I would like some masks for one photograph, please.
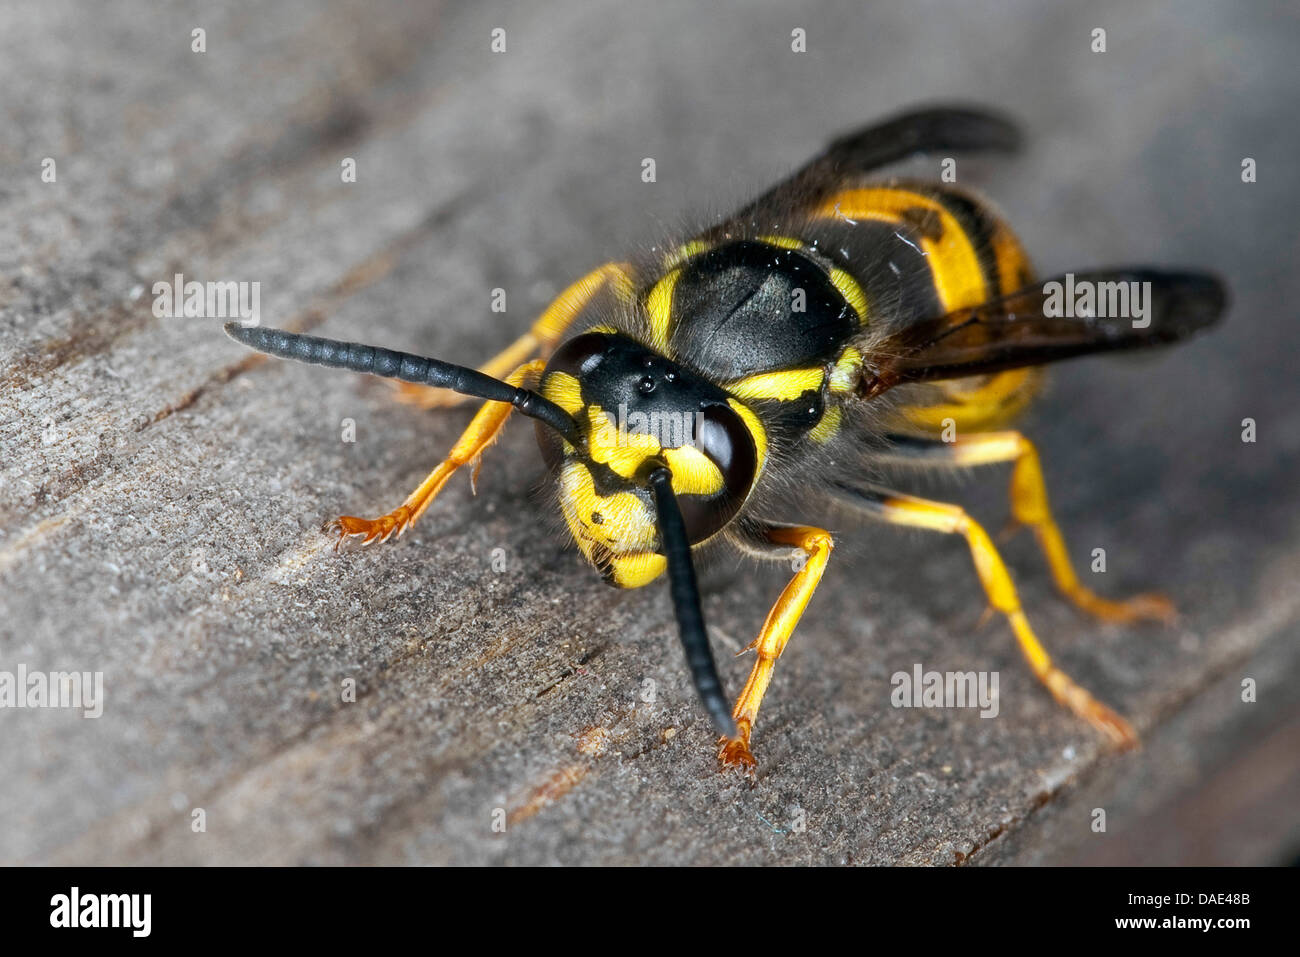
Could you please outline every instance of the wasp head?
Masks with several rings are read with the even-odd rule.
[[[585,440],[580,448],[548,429],[537,429],[542,452],[558,477],[560,505],[569,529],[582,552],[615,586],[638,587],[656,579],[665,569],[653,499],[646,478],[654,468],[667,467],[691,544],[707,541],[734,517],[753,486],[760,464],[754,430],[760,428],[752,412],[715,384],[639,342],[612,331],[597,330],[580,335],[561,346],[549,360],[538,391],[574,417]]]

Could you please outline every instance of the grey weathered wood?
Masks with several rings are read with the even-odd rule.
[[[0,8],[4,122],[0,159],[0,668],[104,671],[107,701],[98,721],[59,711],[0,711],[0,860],[13,862],[751,862],[925,863],[1082,860],[1269,861],[1294,852],[1294,831],[1241,827],[1241,807],[1294,808],[1298,569],[1294,226],[1293,22],[1278,5],[1207,4],[1146,18],[1119,3],[1047,15],[1034,3],[981,8],[575,3],[420,10],[350,0],[331,4],[119,4],[105,23],[73,4]],[[153,318],[151,284],[169,278],[260,280],[262,321],[476,362],[508,340],[574,275],[705,210],[722,211],[789,170],[833,132],[953,91],[1022,117],[1032,148],[1013,162],[959,160],[959,181],[982,185],[1021,230],[1044,273],[1126,260],[1215,265],[1233,284],[1234,313],[1221,331],[1151,362],[1087,361],[1063,368],[1027,429],[1040,443],[1058,514],[1077,559],[1107,548],[1106,594],[1157,587],[1178,598],[1185,617],[1176,629],[1106,627],[1079,618],[1052,596],[1042,563],[1024,538],[1006,547],[1032,619],[1068,670],[1134,719],[1149,741],[1143,753],[1114,757],[1033,682],[1000,622],[976,630],[982,599],[961,542],[844,525],[831,570],[780,667],[757,732],[758,786],[715,772],[708,730],[686,681],[663,588],[614,594],[565,549],[531,489],[541,472],[528,428],[515,426],[488,456],[475,498],[459,478],[402,543],[338,556],[316,529],[323,518],[394,506],[456,437],[468,413],[424,414],[391,403],[384,387],[323,370],[252,361],[208,320]],[[1001,718],[889,708],[889,675],[912,666],[1001,672]],[[750,663],[725,654],[747,643],[782,584],[779,572],[739,570],[705,601],[730,688],[738,688]],[[995,527],[1005,514],[1003,473],[916,487],[969,503]],[[1095,806],[1110,809],[1109,838],[1087,829]],[[1241,677],[1260,679],[1260,703],[1239,702]],[[1259,183],[1240,183],[1241,157],[1259,161]],[[1109,52],[1089,52],[1089,31],[1106,26]],[[488,52],[494,26],[507,28],[508,52]],[[206,28],[208,53],[190,52],[190,29]],[[357,159],[359,182],[340,183],[342,158]],[[1258,443],[1239,441],[1243,417],[1258,421]],[[808,30],[808,53],[789,51],[795,26]],[[508,312],[489,311],[494,287],[508,290]],[[645,156],[657,159],[658,183],[640,182]],[[358,702],[340,702],[343,679],[356,679]],[[191,809],[206,810],[207,833],[191,832]],[[40,181],[45,156],[57,160],[57,183]],[[357,442],[341,442],[342,420],[356,421]]]

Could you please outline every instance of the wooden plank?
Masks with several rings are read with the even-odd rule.
[[[1175,759],[1200,750],[1218,755],[1287,727],[1292,707],[1275,682],[1255,706],[1206,700],[1264,660],[1293,680],[1297,607],[1297,426],[1287,303],[1300,291],[1289,263],[1296,130],[1274,120],[1291,102],[1277,24],[1218,3],[1163,21],[1109,8],[1110,53],[1089,52],[1090,14],[1035,19],[1030,6],[926,16],[834,6],[638,4],[403,9],[355,3],[117,5],[106,23],[59,3],[0,11],[5,117],[0,264],[0,669],[103,671],[107,701],[97,721],[56,710],[0,710],[0,860],[12,862],[315,863],[936,863],[1090,859],[1071,808],[1113,799],[1127,825],[1157,804],[1124,803],[1123,779],[1137,775],[1168,802],[1216,785],[1215,764]],[[152,283],[172,277],[260,282],[262,321],[475,362],[512,336],[573,276],[639,243],[660,241],[698,208],[721,212],[786,172],[831,134],[954,89],[1023,117],[1033,147],[1014,162],[959,161],[959,181],[984,186],[1020,228],[1045,273],[1127,260],[1216,265],[1233,283],[1234,313],[1224,330],[1152,362],[1087,361],[1063,369],[1027,429],[1040,443],[1058,513],[1076,557],[1107,548],[1106,594],[1157,587],[1177,597],[1185,616],[1174,630],[1102,627],[1060,606],[1028,541],[1006,548],[1032,619],[1071,672],[1127,713],[1154,743],[1142,754],[1115,758],[1036,686],[1000,624],[976,629],[982,601],[962,543],[843,524],[832,568],[781,665],[756,735],[760,783],[717,774],[661,587],[624,595],[607,590],[562,543],[533,489],[542,472],[527,428],[514,428],[488,456],[476,497],[458,480],[402,543],[337,557],[316,529],[325,517],[391,508],[454,440],[468,413],[423,414],[393,404],[384,387],[332,372],[250,360],[211,320],[155,318]],[[722,567],[705,602],[729,688],[738,688],[750,664],[725,654],[746,644],[783,583],[779,572]],[[889,707],[890,675],[918,664],[942,670],[998,670],[1000,718]],[[995,527],[1005,513],[1001,472],[967,484],[916,487],[962,500]],[[1234,860],[1287,855],[1281,829]],[[1259,159],[1259,183],[1240,183],[1241,156]],[[807,54],[789,51],[793,26],[809,30]],[[1240,442],[1242,418],[1258,421],[1259,442]],[[507,313],[489,311],[493,288],[508,290]],[[496,26],[507,29],[507,53],[488,49]],[[190,51],[195,26],[207,29],[207,53]],[[640,180],[645,156],[657,159],[658,182]],[[357,160],[358,182],[340,181],[345,157]],[[40,181],[45,156],[57,160],[57,182]]]

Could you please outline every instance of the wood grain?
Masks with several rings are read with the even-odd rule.
[[[1300,556],[1295,354],[1297,131],[1291,122],[1295,22],[1267,3],[1245,17],[1225,1],[1145,17],[1121,3],[1047,15],[1034,3],[885,10],[845,3],[408,5],[115,3],[110,16],[70,3],[13,4],[0,9],[0,103],[0,669],[103,671],[106,709],[97,721],[63,710],[0,710],[0,861],[27,863],[906,863],[1132,860],[1136,826],[1152,862],[1289,860],[1297,848],[1279,809],[1294,808],[1297,753],[1274,736],[1295,725]],[[368,514],[396,506],[454,440],[469,412],[422,413],[397,405],[380,383],[251,357],[222,335],[217,319],[156,319],[152,284],[171,277],[260,282],[262,322],[475,362],[521,331],[550,297],[587,268],[738,203],[786,173],[831,135],[909,104],[957,96],[1020,116],[1032,147],[1013,161],[958,160],[959,181],[985,189],[1018,226],[1044,273],[1127,261],[1215,266],[1233,287],[1233,313],[1221,331],[1147,362],[1090,360],[1063,367],[1026,430],[1039,442],[1059,519],[1078,562],[1106,547],[1105,594],[1161,588],[1181,604],[1175,629],[1102,627],[1062,606],[1028,540],[1006,546],[1032,620],[1070,671],[1135,721],[1149,748],[1115,757],[1036,686],[1000,623],[977,629],[983,601],[961,542],[844,524],[827,578],[781,664],[755,736],[758,784],[715,771],[709,732],[685,676],[664,589],[614,593],[564,547],[534,490],[542,471],[529,428],[514,428],[488,455],[475,497],[459,478],[401,543],[337,556],[317,528],[336,513]],[[781,573],[722,568],[704,605],[731,689],[739,688],[749,662],[727,654],[747,644],[782,585]],[[1000,715],[891,709],[889,675],[914,665],[1001,673]],[[967,482],[920,482],[912,488],[961,501],[995,527],[1005,518],[1005,473],[992,469]],[[1280,823],[1235,839],[1247,806]],[[1109,28],[1110,52],[1090,53],[1089,31],[1099,17]],[[1109,808],[1108,835],[1090,832],[1090,810]],[[1258,679],[1258,703],[1240,702],[1241,678]],[[1240,182],[1244,156],[1257,158],[1258,183]],[[507,29],[507,52],[489,51],[492,28]],[[810,49],[791,53],[790,30],[802,26]],[[657,183],[641,182],[642,158],[656,158]],[[1258,442],[1240,441],[1244,417],[1257,420]],[[507,290],[507,312],[490,311],[492,289]],[[193,28],[206,29],[207,53],[191,52]],[[41,181],[43,158],[56,160],[57,181]],[[349,156],[359,180],[340,181]]]

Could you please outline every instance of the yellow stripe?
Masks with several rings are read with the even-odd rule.
[[[677,495],[715,495],[723,490],[724,484],[723,476],[717,465],[698,449],[687,446],[664,450],[663,455],[672,474],[672,488]]]
[[[773,399],[788,401],[797,399],[807,391],[820,391],[824,380],[824,370],[820,367],[806,369],[786,370],[757,374],[737,381],[727,387],[730,392],[744,400]]]
[[[707,242],[700,240],[694,240],[677,248],[666,257],[664,265],[666,269],[674,268],[687,260],[708,250],[710,246]]]
[[[818,423],[809,433],[810,438],[815,442],[824,443],[838,433],[842,418],[842,410],[836,406],[832,406],[825,411],[822,418]]]
[[[620,433],[616,419],[595,404],[587,408],[590,425],[589,440],[589,455],[593,461],[606,465],[623,478],[633,478],[647,459],[659,453],[661,445],[653,435],[625,430]]]
[[[1043,379],[1043,368],[1029,367],[983,376],[968,377],[935,383],[936,396],[929,404],[903,407],[900,411],[910,424],[925,431],[941,431],[945,419],[952,419],[959,433],[977,432],[999,427],[1013,420],[1035,397]]]
[[[868,306],[865,295],[859,283],[846,271],[836,267],[831,267],[829,278],[835,287],[854,310],[856,314],[860,325],[866,323]]]
[[[767,438],[765,430],[760,420],[749,408],[742,403],[729,398],[728,403],[733,410],[740,416],[750,432],[755,443],[757,454],[757,466],[755,470],[755,482],[762,470],[767,450]]]
[[[597,493],[589,470],[579,462],[569,461],[560,472],[560,493],[563,513],[573,535],[583,553],[591,560],[594,545],[601,544],[616,552],[626,552],[653,548],[657,534],[656,524],[639,498],[630,492],[616,492],[605,497]],[[598,525],[592,518],[598,512],[601,520]]]
[[[798,251],[804,249],[804,244],[799,240],[794,238],[776,235],[760,236],[759,241],[767,244],[790,250]]]
[[[575,377],[563,372],[554,371],[547,374],[541,386],[541,393],[544,397],[558,405],[571,415],[579,414],[584,405],[581,393],[581,385]]]
[[[992,244],[1001,286],[1000,292],[1004,294],[1015,292],[1023,285],[1032,279],[1033,270],[1021,245],[1009,229],[999,222],[995,225],[992,235]]]
[[[817,217],[856,220],[876,220],[898,225],[906,222],[904,215],[908,210],[922,209],[937,217],[941,232],[937,239],[920,237],[921,250],[927,258],[942,307],[949,311],[982,303],[987,297],[986,284],[974,246],[958,221],[936,200],[911,190],[884,187],[844,190],[831,196],[815,213]]]
[[[611,576],[615,584],[623,588],[635,588],[644,586],[656,580],[666,570],[666,558],[662,555],[651,552],[643,552],[624,556],[615,556],[610,561]]]
[[[654,285],[646,299],[646,305],[650,326],[651,346],[662,355],[668,355],[668,342],[671,328],[673,291],[680,274],[680,268],[674,268]]]
[[[723,490],[724,480],[721,470],[699,449],[689,446],[663,449],[656,435],[628,430],[625,422],[621,433],[613,415],[594,405],[587,410],[591,428],[589,435],[589,453],[592,461],[606,465],[623,478],[634,478],[650,458],[661,454],[672,472],[674,492],[679,495],[714,495]]]
[[[830,373],[829,387],[831,392],[841,394],[848,392],[857,384],[862,358],[861,352],[855,347],[849,346],[841,353]]]

